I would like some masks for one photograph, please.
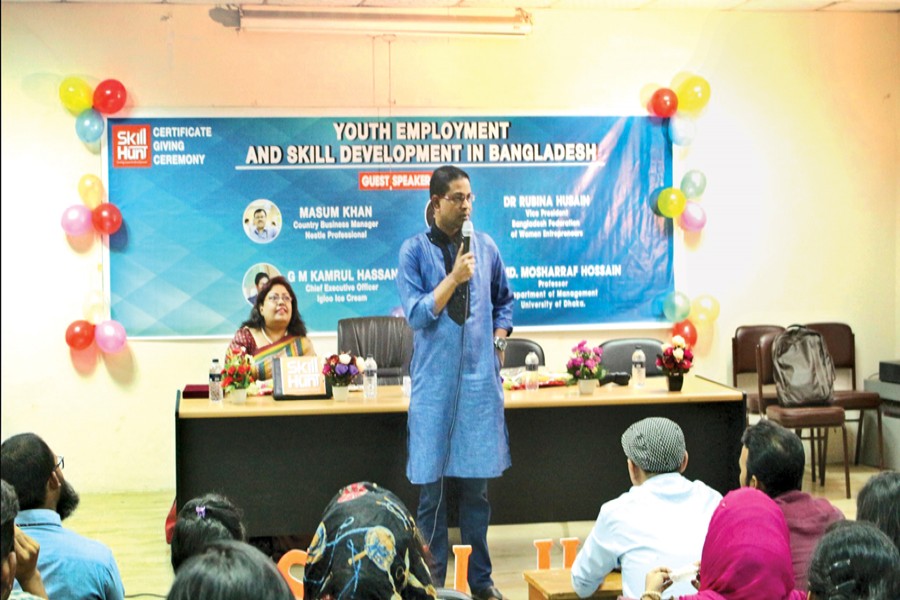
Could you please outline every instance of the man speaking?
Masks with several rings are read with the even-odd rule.
[[[435,220],[430,229],[405,241],[400,250],[397,281],[406,318],[414,331],[414,350],[411,368],[412,390],[409,412],[407,477],[421,488],[416,520],[433,557],[432,574],[436,587],[444,586],[448,559],[447,492],[453,489],[458,495],[459,524],[462,543],[472,546],[467,579],[475,600],[504,599],[491,578],[491,563],[486,540],[490,514],[486,479],[498,477],[511,465],[500,375],[507,335],[512,331],[513,298],[497,246],[487,234],[473,231],[470,219],[475,199],[468,174],[455,166],[443,166],[435,170],[430,181],[429,209]]]

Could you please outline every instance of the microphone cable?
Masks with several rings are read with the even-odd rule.
[[[470,313],[470,279],[465,284],[467,288],[463,323],[460,336],[460,356],[459,360],[456,391],[450,415],[450,425],[447,436],[447,444],[439,481],[440,487],[439,499],[434,512],[432,529],[428,539],[429,549],[436,533],[438,512],[444,499],[445,479],[445,473],[449,464],[452,436],[455,428],[463,377],[463,370],[465,355],[466,326]],[[449,564],[449,541],[448,539],[447,561]]]

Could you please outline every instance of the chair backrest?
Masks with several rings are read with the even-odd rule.
[[[404,317],[374,316],[342,319],[338,321],[337,334],[338,352],[348,351],[364,358],[371,353],[378,365],[378,377],[379,385],[399,385],[402,381],[402,377],[408,373],[413,350],[413,333]]]
[[[631,373],[632,357],[636,346],[640,345],[646,357],[646,376],[660,376],[664,374],[661,368],[657,366],[656,361],[657,356],[663,354],[663,343],[659,340],[651,338],[621,338],[606,341],[599,346],[603,349],[601,364],[607,373],[618,372]]]
[[[756,356],[756,362],[757,382],[759,398],[763,398],[763,387],[767,385],[775,385],[774,368],[774,364],[772,356],[772,349],[775,340],[782,332],[774,331],[765,334],[761,336],[755,350]],[[766,412],[766,402],[760,402],[760,414],[765,416]]]
[[[277,568],[286,581],[294,597],[300,599],[304,598],[304,591],[303,580],[295,578],[291,571],[291,567],[296,565],[305,567],[308,561],[308,553],[302,550],[292,549],[285,553],[279,560],[277,564]]]
[[[525,359],[529,352],[535,352],[538,357],[538,365],[545,365],[545,356],[542,347],[536,342],[529,339],[521,338],[508,338],[506,352],[505,350],[503,368],[518,367],[525,367]]]
[[[742,325],[737,328],[732,339],[733,363],[733,386],[738,387],[738,375],[744,373],[756,373],[756,350],[760,337],[768,333],[779,333],[784,331],[784,327],[777,325]]]
[[[855,338],[850,326],[844,323],[834,322],[822,322],[820,323],[810,323],[805,326],[821,334],[834,364],[835,369],[850,369],[852,390],[856,390]]]

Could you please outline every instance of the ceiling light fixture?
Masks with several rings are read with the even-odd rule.
[[[363,9],[334,9],[326,11],[321,10],[249,8],[241,7],[239,11],[239,29],[249,31],[313,32],[326,33],[378,35],[391,34],[454,36],[460,35],[513,37],[528,35],[532,29],[532,15],[522,9],[517,9],[512,13],[491,13],[461,9],[450,9],[439,11]]]

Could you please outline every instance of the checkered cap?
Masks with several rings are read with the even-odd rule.
[[[676,423],[668,419],[660,417],[650,417],[637,422],[630,426],[622,436],[621,441],[624,452],[635,464],[647,473],[666,473],[678,471],[683,460],[686,449],[684,437],[682,430]]]

